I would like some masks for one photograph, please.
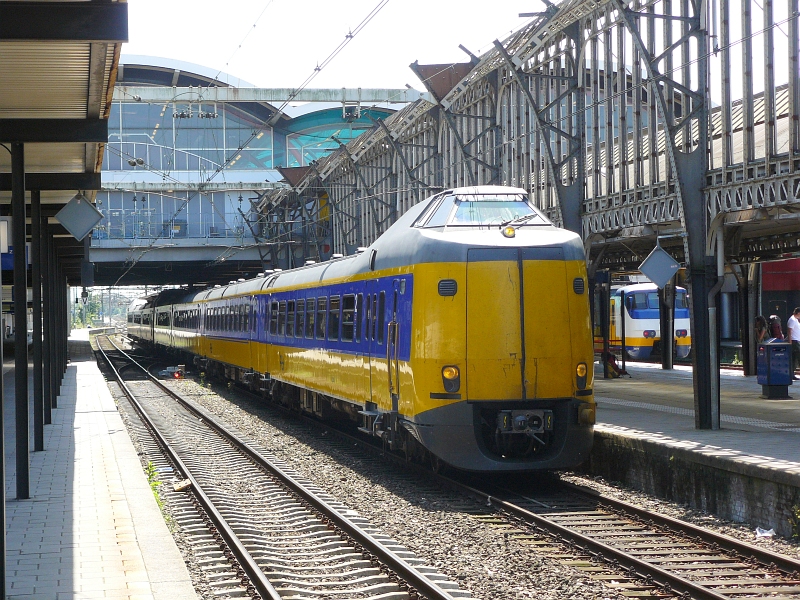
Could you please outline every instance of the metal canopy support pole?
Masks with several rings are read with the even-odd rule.
[[[51,255],[53,258],[53,269],[52,273],[53,281],[53,288],[55,303],[53,313],[53,318],[54,334],[53,341],[54,363],[54,381],[53,408],[58,408],[58,397],[61,388],[63,364],[62,361],[62,292],[60,282],[60,268],[58,264],[58,254],[54,243],[53,242]]]
[[[31,260],[32,276],[31,280],[33,312],[33,404],[34,436],[34,451],[44,451],[44,422],[43,389],[42,346],[41,259],[40,243],[41,233],[41,213],[40,190],[32,190],[31,195]]]
[[[67,339],[69,330],[66,297],[67,286],[66,277],[63,270],[60,266],[58,272],[59,306],[59,322],[60,329],[58,342],[60,351],[59,388],[59,390],[67,369],[68,358]]]
[[[606,272],[606,279],[602,289],[601,317],[603,341],[603,357],[604,379],[609,379],[611,376],[609,368],[608,359],[610,352],[610,333],[611,311],[611,273],[608,269]]]
[[[52,264],[48,243],[49,235],[47,224],[47,217],[42,217],[40,227],[41,234],[39,240],[42,263],[41,271],[42,281],[42,309],[43,333],[42,356],[43,384],[43,401],[44,425],[52,424],[52,356],[53,334],[51,324],[51,315],[53,307],[51,298],[52,290],[50,275]]]
[[[16,459],[16,499],[29,499],[29,449],[28,388],[27,325],[27,271],[26,248],[26,205],[24,179],[24,144],[15,141],[11,144],[12,154],[12,231],[14,272],[13,276],[14,286],[13,302],[14,312],[15,383]]]
[[[48,319],[50,330],[50,340],[48,350],[50,358],[50,376],[51,386],[50,405],[51,409],[57,408],[57,398],[59,391],[60,382],[57,372],[59,365],[59,359],[58,346],[59,342],[57,321],[59,317],[59,296],[56,281],[56,277],[57,263],[53,239],[48,229],[47,241],[48,251],[48,283],[49,287],[48,302],[49,306]]]
[[[670,282],[658,292],[659,300],[659,311],[661,339],[662,369],[668,370],[673,368],[673,357],[675,345],[674,319],[675,287],[674,282]]]

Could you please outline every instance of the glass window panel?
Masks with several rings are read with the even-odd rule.
[[[353,295],[345,295],[342,300],[342,314],[341,337],[342,341],[353,341],[354,336],[356,305],[356,297]]]
[[[286,335],[288,337],[294,337],[295,313],[295,300],[287,301],[287,312]]]
[[[339,340],[340,313],[340,296],[331,296],[330,301],[328,319],[328,340]]]
[[[306,321],[305,338],[313,338],[315,330],[315,299],[309,298],[306,302]]]
[[[296,331],[295,333],[296,337],[303,337],[305,334],[305,299],[298,299],[296,305],[297,318],[296,327]]]
[[[326,320],[327,306],[327,298],[322,297],[317,300],[316,325],[316,339],[325,339],[327,318]]]
[[[385,293],[381,292],[379,297],[378,308],[378,325],[377,323],[378,330],[377,334],[378,344],[383,345],[383,335],[385,315]]]
[[[286,319],[286,301],[282,301],[279,303],[278,320],[278,335],[282,336],[285,335]]]

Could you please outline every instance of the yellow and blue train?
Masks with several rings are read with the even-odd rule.
[[[198,292],[171,289],[141,302],[128,312],[128,333],[133,339],[190,355],[200,368],[242,383],[296,409],[328,418],[345,416],[410,458],[470,471],[529,471],[570,468],[586,460],[591,448],[595,416],[592,339],[584,251],[579,235],[554,227],[530,202],[525,190],[495,185],[445,190],[414,206],[368,248],[354,255],[284,271],[267,272],[256,278]]]

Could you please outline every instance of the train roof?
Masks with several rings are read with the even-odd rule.
[[[414,224],[425,209],[436,199],[446,195],[529,195],[525,189],[503,186],[468,186],[442,191],[413,206],[404,214],[363,252],[283,271],[276,271],[254,279],[233,283],[186,296],[183,302],[216,300],[292,286],[299,286],[357,276],[366,273],[402,267],[413,264],[439,262],[466,262],[468,250],[477,248],[520,247],[563,247],[565,260],[585,260],[583,243],[577,234],[556,227],[545,218],[533,225],[518,226],[515,237],[510,239],[503,236],[500,226],[434,227],[419,227]]]
[[[653,282],[641,282],[639,283],[635,283],[612,285],[612,293],[618,294],[623,291],[627,293],[641,291],[654,291],[659,288]],[[685,288],[681,286],[677,286],[675,289],[685,291]]]

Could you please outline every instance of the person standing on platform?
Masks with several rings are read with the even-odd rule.
[[[781,340],[784,340],[784,335],[782,330],[781,319],[776,315],[771,315],[769,319],[769,338]]]
[[[800,379],[794,373],[800,364],[800,320],[797,319],[800,317],[800,307],[796,307],[787,322],[788,338],[792,345],[792,377],[794,381]]]
[[[767,322],[764,316],[758,315],[755,319],[755,324],[756,344],[760,344],[768,339],[768,329]]]

